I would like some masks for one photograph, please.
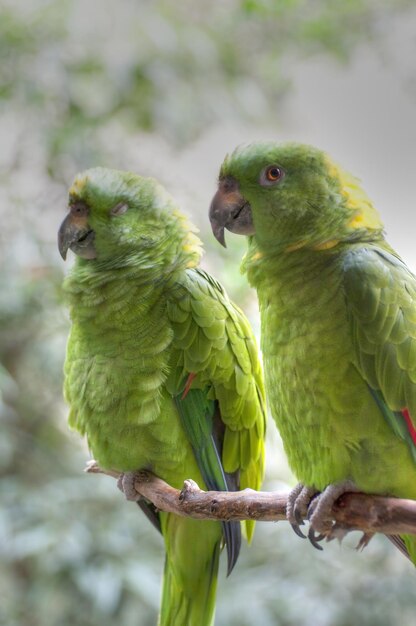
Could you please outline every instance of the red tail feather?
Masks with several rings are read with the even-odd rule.
[[[413,442],[416,446],[416,429],[412,421],[411,417],[407,408],[401,410],[401,412],[405,420],[410,434]]]
[[[196,376],[196,373],[190,373],[186,382],[186,384],[181,399],[184,400],[189,392],[190,389],[193,381]]]

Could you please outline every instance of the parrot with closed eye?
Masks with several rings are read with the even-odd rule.
[[[221,285],[198,266],[202,248],[193,228],[158,182],[129,172],[95,168],[79,173],[69,191],[68,213],[58,232],[58,246],[63,259],[70,248],[76,255],[75,264],[63,284],[72,323],[66,353],[64,393],[70,407],[69,424],[87,438],[89,447],[101,467],[123,472],[121,483],[127,497],[140,500],[133,487],[136,471],[147,469],[178,489],[189,477],[208,490],[258,489],[263,478],[265,419],[263,380],[254,338],[246,317],[229,299]],[[241,539],[240,523],[193,520],[156,510],[148,501],[138,503],[163,535],[166,552],[159,626],[208,626],[213,623],[219,558],[222,545],[226,545],[229,574],[238,558]],[[252,537],[254,524],[250,521],[243,523],[248,540]]]
[[[315,493],[323,492],[312,504],[310,539],[317,546],[315,531],[329,536],[332,526],[324,521],[335,499],[345,491],[357,490],[368,493],[416,499],[416,278],[385,239],[381,219],[357,179],[345,171],[324,152],[311,146],[294,143],[260,142],[238,148],[224,160],[220,170],[219,185],[210,207],[210,219],[215,237],[224,245],[224,229],[247,236],[249,246],[241,267],[258,293],[261,321],[261,337],[266,387],[272,413],[281,434],[290,465],[300,483],[290,494],[287,515],[295,530],[302,535],[299,526]],[[416,536],[389,537],[416,564]]]

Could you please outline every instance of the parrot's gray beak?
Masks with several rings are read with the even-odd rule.
[[[86,259],[92,259],[96,258],[96,251],[94,245],[95,232],[88,226],[86,216],[79,217],[70,212],[63,221],[58,232],[58,245],[59,251],[63,259],[66,260],[67,252],[70,249],[79,256]]]
[[[224,232],[225,228],[231,232],[244,235],[253,235],[255,231],[252,216],[250,205],[240,193],[238,183],[233,177],[225,177],[220,180],[218,189],[212,200],[209,212],[209,217],[213,233],[215,237],[222,246],[226,247]]]

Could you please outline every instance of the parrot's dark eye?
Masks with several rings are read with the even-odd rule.
[[[111,215],[116,216],[123,215],[128,209],[129,208],[127,203],[122,201],[115,205],[110,211]]]
[[[270,186],[275,184],[279,182],[284,176],[284,171],[280,167],[276,165],[271,165],[273,166],[269,166],[262,171],[260,177],[260,181],[259,181],[262,186]]]
[[[70,208],[70,213],[76,217],[83,217],[87,215],[88,215],[88,208],[86,204],[82,201],[71,200],[69,208]]]

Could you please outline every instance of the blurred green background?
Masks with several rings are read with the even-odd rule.
[[[59,290],[65,269],[54,243],[57,229],[65,213],[66,191],[77,170],[96,165],[130,169],[159,178],[198,225],[207,250],[203,265],[217,276],[259,329],[255,297],[237,270],[245,242],[229,236],[229,250],[221,251],[209,232],[207,210],[220,161],[236,144],[258,138],[306,140],[327,149],[362,178],[384,216],[393,243],[415,269],[413,200],[416,84],[415,3],[410,0],[213,0],[209,2],[132,0],[3,0],[0,5],[0,169],[0,389],[1,434],[0,439],[0,624],[7,626],[150,626],[156,622],[163,557],[161,539],[133,504],[124,502],[112,479],[81,473],[89,454],[83,442],[66,427],[66,409],[61,398],[62,366],[69,323]],[[259,524],[252,548],[244,548],[238,566],[229,580],[221,571],[216,625],[221,626],[365,626],[416,625],[414,571],[383,537],[376,537],[362,555],[353,550],[357,537],[348,538],[341,547],[330,543],[321,554],[295,536],[287,524]],[[266,489],[287,489],[293,484],[274,425],[270,422]]]

